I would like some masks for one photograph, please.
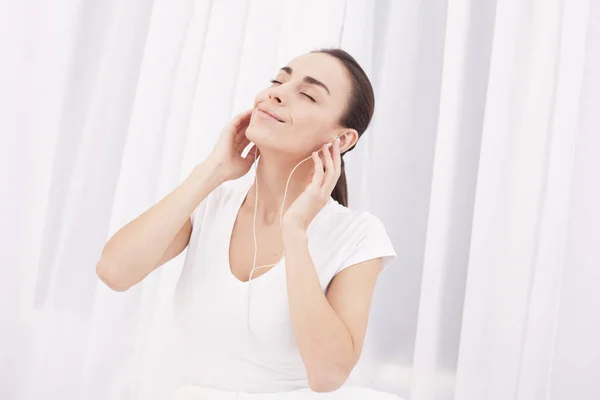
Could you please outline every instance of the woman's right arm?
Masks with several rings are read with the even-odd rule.
[[[178,187],[152,207],[123,227],[112,236],[103,249],[101,257],[96,267],[96,271],[100,279],[112,289],[118,291],[125,291],[142,280],[154,270],[182,252],[189,243],[192,227],[190,219],[190,215],[199,204],[217,187],[225,180],[219,173],[218,165],[208,158],[206,161],[196,166],[192,172]]]
[[[193,171],[180,186],[148,210],[116,232],[106,244],[96,268],[98,277],[111,288],[117,291],[124,291],[138,283],[154,270],[182,252],[189,243],[192,229],[190,215],[201,202],[217,187],[223,182],[236,179],[246,174],[259,154],[258,150],[254,145],[244,158],[242,154],[249,142],[245,134],[251,120],[252,108],[234,117],[223,129],[211,154],[203,163],[197,165]]]

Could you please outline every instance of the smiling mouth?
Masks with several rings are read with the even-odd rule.
[[[281,123],[285,122],[281,120],[280,119],[264,110],[259,108],[258,111],[260,113],[265,117],[275,120]]]

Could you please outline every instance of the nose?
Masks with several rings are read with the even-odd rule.
[[[268,94],[269,99],[276,101],[278,103],[283,103],[283,97],[282,92],[279,86],[275,86],[275,87],[270,88]]]
[[[282,103],[281,98],[275,95],[269,94],[269,98],[272,100],[276,101],[278,103]]]

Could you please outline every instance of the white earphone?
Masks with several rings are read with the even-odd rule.
[[[277,263],[273,264],[256,267],[257,244],[256,237],[256,212],[257,208],[256,206],[258,198],[258,182],[257,175],[255,172],[255,181],[256,185],[255,196],[255,204],[253,221],[253,225],[254,243],[255,247],[254,252],[254,258],[253,267],[250,273],[249,277],[249,281],[253,280],[252,279],[252,275],[255,269],[270,267],[277,265]],[[292,170],[288,178],[280,211],[280,227],[282,222],[282,217],[289,184],[292,175],[296,168],[304,162],[310,159],[313,156],[309,156],[297,164]],[[334,140],[340,140],[339,136],[335,136]],[[333,142],[327,144],[328,148],[332,146]],[[321,151],[323,149],[319,149],[317,153]],[[255,156],[255,164],[257,160]],[[281,256],[283,257],[285,253]],[[256,156],[256,149],[255,154]]]
[[[250,308],[251,286],[252,276],[255,270],[263,268],[272,267],[278,264],[285,257],[285,249],[278,263],[260,266],[256,266],[257,251],[256,228],[256,215],[258,196],[258,187],[257,166],[258,157],[256,157],[256,146],[255,149],[255,159],[254,163],[255,167],[255,182],[256,186],[255,195],[255,201],[253,221],[254,256],[253,262],[253,266],[250,272],[248,282],[247,316],[248,349],[248,363],[251,358],[250,343],[251,345],[250,330]],[[288,178],[281,207],[279,212],[280,216],[280,227],[282,222],[283,211],[287,194],[288,187],[293,173],[299,165],[308,160],[313,156],[311,155],[298,163],[292,170]],[[329,149],[335,140],[340,140],[340,136],[335,136],[334,140],[326,145]],[[248,368],[248,364],[247,365],[244,377],[244,382],[247,378]],[[322,148],[316,152],[321,152]]]

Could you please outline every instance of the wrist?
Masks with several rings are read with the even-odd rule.
[[[211,187],[216,188],[227,180],[222,171],[224,170],[220,167],[219,163],[209,158],[195,167],[189,177],[193,180],[203,181]]]
[[[282,227],[282,234],[285,246],[285,242],[296,242],[299,240],[303,240],[307,239],[307,235],[306,230],[300,222],[286,221],[288,222],[283,222]]]

